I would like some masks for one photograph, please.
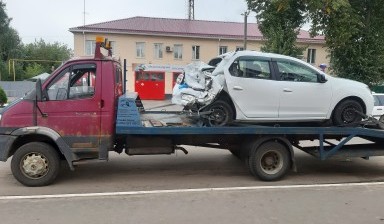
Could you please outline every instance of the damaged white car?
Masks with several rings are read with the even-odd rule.
[[[187,66],[183,75],[180,75],[174,88],[172,102],[184,106],[184,110],[199,115],[204,119],[204,123],[209,126],[221,126],[230,124],[234,121],[258,123],[273,122],[277,123],[288,122],[321,122],[332,121],[328,124],[341,125],[359,123],[364,115],[372,112],[373,104],[373,98],[367,85],[351,80],[338,78],[330,76],[313,66],[298,59],[282,55],[250,51],[238,51],[225,54],[211,60],[208,64],[200,63],[194,63]]]

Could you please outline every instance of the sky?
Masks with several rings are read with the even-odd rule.
[[[187,18],[187,5],[188,0],[109,0],[105,1],[97,0],[0,0],[6,4],[6,10],[8,17],[12,18],[11,26],[18,31],[23,43],[30,43],[41,38],[45,41],[51,43],[57,42],[62,43],[73,49],[73,34],[69,32],[69,28],[80,26],[84,25],[84,10],[85,12],[85,24],[90,24],[128,18],[137,16],[171,18],[178,18],[183,19]],[[246,0],[195,0],[195,20],[202,20],[220,21],[237,22],[243,22],[244,18],[241,14],[247,9]],[[256,22],[254,15],[250,13],[249,22]]]

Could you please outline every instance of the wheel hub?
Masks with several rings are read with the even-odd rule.
[[[269,174],[274,174],[278,172],[279,172],[283,165],[282,157],[279,153],[272,151],[266,153],[262,156],[261,163],[261,167],[264,171],[265,172]]]
[[[353,107],[349,107],[345,109],[343,113],[343,119],[345,123],[350,123],[354,121],[356,117],[357,113],[354,111],[357,110]]]
[[[46,158],[42,155],[37,153],[33,153],[26,155],[22,161],[21,166],[23,173],[27,176],[33,178],[40,178],[47,174],[48,170],[48,162]]]

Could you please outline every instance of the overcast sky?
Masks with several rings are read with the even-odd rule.
[[[30,43],[37,39],[41,38],[48,42],[58,42],[66,44],[73,49],[73,35],[67,29],[83,25],[84,15],[84,0],[0,0],[6,3],[6,8],[8,16],[12,18],[11,26],[17,30],[24,43]],[[85,0],[85,23],[90,24],[138,16],[172,18],[187,18],[187,4],[188,0],[108,0],[104,1],[100,0]],[[245,0],[195,0],[195,20],[204,20],[240,22],[244,20],[241,14],[246,10],[247,6]],[[256,22],[252,13],[249,22]]]

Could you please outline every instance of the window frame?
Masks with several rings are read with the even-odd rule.
[[[224,54],[228,52],[228,46],[219,46],[219,55],[220,55]]]
[[[200,60],[200,46],[198,45],[192,45],[192,60]]]
[[[163,43],[154,43],[154,58],[157,59],[163,59]]]
[[[314,64],[316,63],[316,49],[314,48],[308,48],[307,53],[307,63]]]
[[[174,59],[177,60],[181,60],[183,59],[182,55],[183,57],[183,45],[181,44],[174,44],[174,49],[173,47],[174,54],[173,52],[174,56]]]
[[[136,58],[145,58],[145,42],[136,42]]]
[[[95,40],[85,40],[85,55],[90,56],[95,54],[96,42]]]

